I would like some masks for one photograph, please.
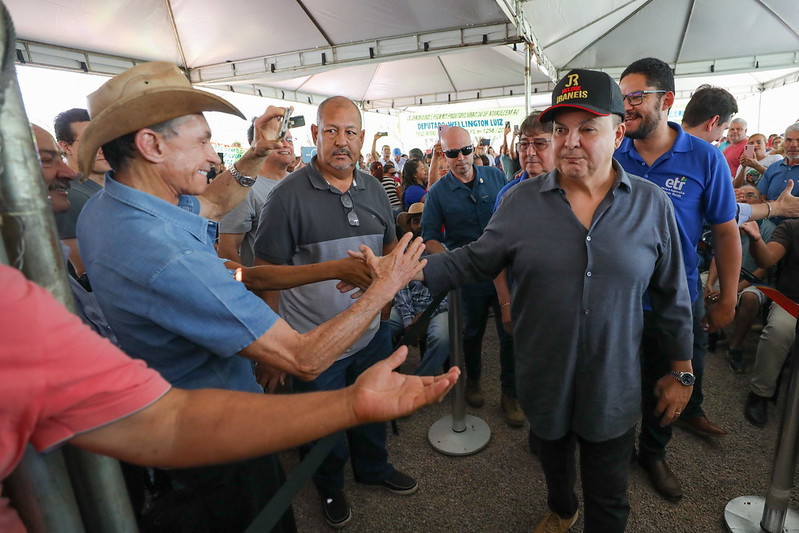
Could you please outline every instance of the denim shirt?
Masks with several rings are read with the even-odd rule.
[[[262,392],[253,376],[250,362],[236,354],[266,332],[277,320],[277,316],[256,296],[235,280],[216,254],[213,246],[218,223],[199,216],[200,202],[195,196],[181,196],[177,206],[149,194],[124,185],[113,179],[113,172],[108,172],[104,189],[89,200],[78,220],[77,233],[83,260],[97,298],[122,347],[130,356],[143,359],[175,386],[190,389],[213,387],[244,391]]]
[[[433,239],[439,241],[451,250],[472,242],[481,236],[493,213],[495,203],[498,193],[506,184],[505,177],[502,172],[493,167],[474,166],[475,174],[472,189],[456,178],[449,172],[429,189],[425,198],[425,206],[422,217],[422,236],[425,241]]]

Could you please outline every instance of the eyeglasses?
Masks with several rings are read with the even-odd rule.
[[[457,158],[459,153],[465,156],[467,156],[474,151],[474,145],[468,145],[458,149],[444,150],[444,155],[448,158]]]
[[[627,101],[631,106],[636,106],[640,105],[643,101],[644,97],[648,94],[663,94],[669,91],[661,90],[650,90],[646,91],[641,91],[630,93],[626,95],[623,95],[623,99]]]
[[[760,194],[758,193],[750,193],[752,192],[744,194],[744,198],[747,199],[758,199],[760,198]]]
[[[346,192],[340,196],[341,203],[345,208],[349,210],[347,213],[347,219],[349,224],[354,227],[358,227],[360,223],[357,214],[354,209],[354,204],[349,192]]]
[[[526,152],[532,145],[535,151],[543,151],[548,147],[552,140],[546,139],[535,139],[531,141],[521,141],[517,143],[517,152]]]

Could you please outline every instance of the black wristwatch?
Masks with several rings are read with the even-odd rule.
[[[695,377],[693,373],[689,372],[685,372],[671,371],[671,375],[681,384],[685,386],[692,386],[695,381]]]
[[[256,181],[254,178],[241,174],[236,168],[235,163],[231,165],[229,170],[234,179],[243,187],[252,187]]]

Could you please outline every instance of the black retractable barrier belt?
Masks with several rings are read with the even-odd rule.
[[[414,342],[423,328],[430,319],[437,309],[442,300],[447,296],[447,292],[444,291],[435,296],[416,322],[410,326],[408,330],[398,342],[395,348],[404,345],[408,345]]]
[[[298,466],[291,476],[248,527],[245,533],[265,533],[271,531],[280,519],[295,497],[332,449],[335,444],[345,433],[339,432],[327,436],[317,442],[308,455]]]

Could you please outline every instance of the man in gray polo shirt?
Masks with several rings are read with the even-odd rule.
[[[556,170],[515,185],[503,198],[481,237],[459,249],[430,256],[422,275],[433,293],[466,283],[493,278],[507,266],[516,281],[511,303],[518,400],[540,442],[539,455],[548,486],[548,511],[534,532],[565,531],[577,520],[575,448],[579,441],[586,531],[624,532],[629,513],[627,482],[641,400],[639,348],[643,329],[642,296],[649,289],[673,374],[665,374],[657,383],[658,409],[662,424],[671,424],[690,398],[692,328],[690,303],[674,212],[667,196],[650,182],[626,173],[611,156],[624,137],[624,107],[618,85],[605,73],[577,69],[572,71],[555,86],[551,107],[539,116],[541,121],[554,120],[553,149]]]
[[[348,257],[347,250],[358,250],[362,244],[387,253],[396,246],[395,224],[389,200],[380,182],[355,167],[363,142],[364,135],[359,109],[344,97],[331,97],[319,105],[316,124],[310,127],[318,153],[308,165],[284,178],[274,189],[261,214],[254,249],[257,264],[287,264],[300,265]],[[343,389],[371,364],[388,356],[391,350],[389,321],[381,323],[380,316],[374,315],[371,326],[332,366],[311,382],[294,381],[295,392]],[[399,494],[410,494],[417,490],[416,480],[394,469],[387,459],[384,424],[368,424],[350,430],[356,481],[382,487]],[[334,281],[311,284],[280,292],[279,313],[292,327],[301,332],[310,330],[350,307],[354,301],[349,294],[340,294]],[[350,507],[342,491],[344,482],[343,469],[349,455],[346,440],[342,438],[314,475],[314,481],[322,500],[325,518],[332,527],[341,527],[351,518]]]

